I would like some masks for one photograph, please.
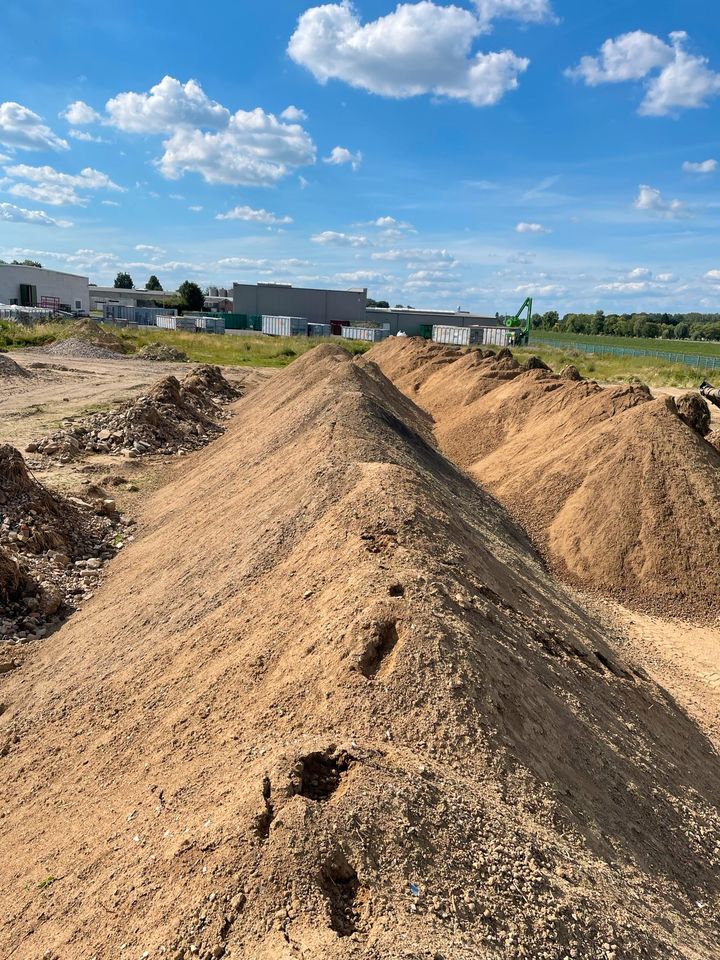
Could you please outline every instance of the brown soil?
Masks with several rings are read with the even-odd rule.
[[[516,958],[708,958],[718,954],[720,761],[708,742],[669,696],[615,650],[613,639],[548,576],[528,540],[496,503],[436,451],[428,417],[395,390],[374,365],[321,345],[239,404],[227,432],[146,506],[142,538],[122,552],[95,596],[54,638],[2,679],[1,737],[6,734],[0,789],[2,862],[0,954],[23,958],[153,957],[314,958]]]
[[[11,380],[32,378],[32,373],[22,367],[6,354],[0,353],[0,380]]]
[[[559,573],[577,585],[610,594],[647,610],[674,616],[717,617],[720,592],[720,565],[715,561],[720,527],[720,458],[717,451],[682,420],[672,397],[653,399],[648,387],[628,385],[609,388],[539,369],[525,370],[510,359],[487,358],[474,351],[463,354],[418,341],[390,338],[369,354],[391,379],[435,418],[435,434],[442,450],[493,493],[529,531]]]
[[[67,332],[69,338],[86,341],[95,345],[121,354],[130,352],[132,348],[114,333],[103,328],[96,320],[89,318],[83,318],[73,323],[68,327]]]

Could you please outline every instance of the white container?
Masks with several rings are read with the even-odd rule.
[[[176,329],[177,316],[158,315],[156,318],[156,326],[161,329],[172,330]]]
[[[272,316],[262,315],[262,333],[267,335],[276,336],[308,336],[308,322],[305,318],[277,316]]]
[[[482,343],[482,328],[466,326],[434,325],[432,331],[432,340],[437,343],[460,346],[468,346],[473,344]]]
[[[388,329],[365,327],[342,326],[341,331],[341,337],[348,339],[359,340],[373,342],[378,342],[388,337],[390,333]]]
[[[514,336],[512,328],[504,327],[490,327],[484,328],[483,335],[483,344],[490,345],[505,347],[514,342]]]

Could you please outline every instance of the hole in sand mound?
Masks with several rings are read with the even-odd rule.
[[[256,817],[255,826],[258,837],[263,840],[268,840],[271,825],[274,818],[274,811],[271,799],[271,780],[267,777],[263,777],[263,800],[265,809]]]
[[[374,679],[389,669],[388,658],[394,650],[398,642],[399,637],[395,621],[385,621],[375,625],[373,634],[369,639],[366,646],[358,660],[358,667],[363,676],[370,680]]]
[[[359,885],[357,874],[342,852],[338,852],[325,866],[322,871],[320,884],[327,902],[331,929],[340,937],[350,936],[358,930],[360,918],[357,902]]]
[[[302,769],[299,792],[303,796],[318,802],[327,801],[339,787],[343,774],[348,770],[353,760],[349,754],[342,752],[336,756],[326,752],[315,752],[301,758]]]
[[[405,594],[405,588],[400,584],[393,584],[388,587],[388,592],[389,596],[394,597],[403,597]]]

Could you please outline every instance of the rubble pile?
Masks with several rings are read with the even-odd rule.
[[[124,541],[132,521],[122,519],[117,515],[114,502],[99,488],[91,488],[87,497],[64,497],[52,492],[32,477],[20,452],[8,444],[0,446],[0,636],[0,642],[23,643],[42,637],[52,627],[60,623],[75,607],[79,601],[90,596],[100,577],[104,563],[113,557]]]
[[[189,362],[189,357],[185,352],[166,344],[156,343],[151,343],[143,347],[136,355],[137,358],[150,361],[167,362]]]
[[[179,381],[175,376],[167,376],[156,382],[148,393],[111,412],[96,414],[85,422],[74,424],[69,420],[56,433],[28,445],[27,452],[40,454],[66,462],[86,452],[134,457],[151,454],[184,454],[203,446],[222,433],[224,429],[220,422],[227,416],[222,408],[222,404],[235,399],[241,394],[224,377],[218,367],[204,364]]]

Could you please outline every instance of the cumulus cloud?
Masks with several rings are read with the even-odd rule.
[[[280,217],[264,209],[254,209],[249,206],[236,206],[236,207],[224,213],[217,214],[215,219],[220,220],[238,220],[268,225],[290,224],[294,221],[290,216],[284,216]]]
[[[302,122],[307,121],[308,117],[305,111],[293,105],[289,105],[280,115],[280,117],[285,120],[291,122]]]
[[[274,116],[257,108],[248,112],[240,110],[231,117],[226,128],[216,133],[181,127],[164,143],[165,151],[157,164],[163,175],[170,179],[177,179],[189,172],[199,173],[209,184],[268,185],[277,182],[286,176],[292,168],[313,163],[315,159],[315,147],[308,133],[300,125],[283,123]]]
[[[673,282],[677,279],[674,274],[667,272],[665,273],[657,274],[656,281],[662,283],[669,283]]]
[[[648,268],[641,267],[637,267],[629,272],[628,276],[631,280],[644,279],[652,277],[652,271]]]
[[[68,134],[70,137],[79,141],[98,143],[108,143],[108,141],[99,136],[93,135],[86,131],[71,129]]]
[[[73,222],[65,220],[57,220],[51,217],[42,210],[33,210],[22,208],[10,203],[0,203],[0,221],[21,222],[39,225],[62,227],[71,227]]]
[[[357,171],[360,167],[362,162],[362,153],[358,150],[355,154],[345,147],[335,146],[328,157],[323,158],[324,163],[332,165],[340,165],[351,164],[353,171]]]
[[[660,190],[647,185],[640,185],[638,195],[633,204],[635,209],[649,213],[669,219],[679,219],[688,215],[684,204],[679,199],[665,200],[662,195]]]
[[[70,104],[64,111],[59,114],[60,118],[64,119],[73,126],[81,126],[99,122],[102,119],[99,113],[81,99]]]
[[[166,252],[164,249],[154,245],[146,244],[137,244],[134,248],[137,252],[146,253],[156,256],[163,256]]]
[[[629,294],[645,292],[651,289],[653,285],[646,281],[618,281],[595,285],[594,289],[599,292],[611,292],[623,294]]]
[[[311,237],[312,242],[323,245],[331,245],[361,247],[369,246],[370,242],[367,237],[360,235],[354,235],[333,231],[324,231]]]
[[[538,234],[543,234],[551,232],[549,229],[538,223],[530,222],[520,222],[515,226],[515,231],[519,233]]]
[[[705,273],[704,278],[715,281],[720,281],[720,269],[712,269]]]
[[[48,150],[59,151],[69,149],[69,143],[58,136],[44,123],[39,115],[18,103],[9,101],[0,104],[0,143],[11,148],[26,150]]]
[[[702,174],[706,174],[715,172],[718,166],[718,161],[715,159],[710,159],[700,162],[685,161],[682,166],[683,171],[691,173]]]
[[[301,15],[288,47],[288,53],[295,62],[307,68],[321,84],[336,78],[354,87],[387,97],[404,98],[430,93],[447,98],[467,101],[476,106],[491,106],[518,86],[518,79],[530,62],[509,50],[472,54],[472,42],[485,28],[482,22],[468,10],[455,6],[440,6],[427,0],[417,3],[399,4],[394,12],[363,25],[350,3],[327,4],[309,9]],[[511,0],[500,0],[498,5],[507,7]]]
[[[556,284],[551,284],[539,285],[531,283],[526,283],[515,287],[513,292],[517,294],[530,295],[537,297],[550,296],[560,296],[564,294],[566,290],[564,286]]]
[[[479,16],[483,22],[488,23],[495,19],[513,19],[525,22],[552,22],[556,20],[549,0],[474,0]]]
[[[77,192],[104,190],[119,191],[123,189],[105,174],[90,167],[85,168],[75,175],[63,173],[48,165],[38,166],[23,164],[18,164],[5,167],[5,173],[14,180],[23,182],[16,182],[8,189],[12,195],[55,206],[68,205],[87,205],[88,197]]]
[[[220,129],[226,126],[230,118],[230,112],[223,106],[207,97],[199,83],[192,79],[183,84],[173,77],[165,76],[159,83],[152,87],[148,93],[124,92],[109,100],[106,105],[108,123],[126,132],[141,133],[170,133],[178,126],[200,127]]]
[[[643,116],[663,116],[677,109],[703,107],[708,99],[720,93],[720,75],[709,68],[707,58],[687,53],[682,46],[688,35],[681,30],[669,34],[669,44],[654,35],[638,30],[604,41],[598,56],[584,56],[577,66],[566,71],[566,75],[583,80],[588,86],[646,79],[646,93],[637,111]]]

